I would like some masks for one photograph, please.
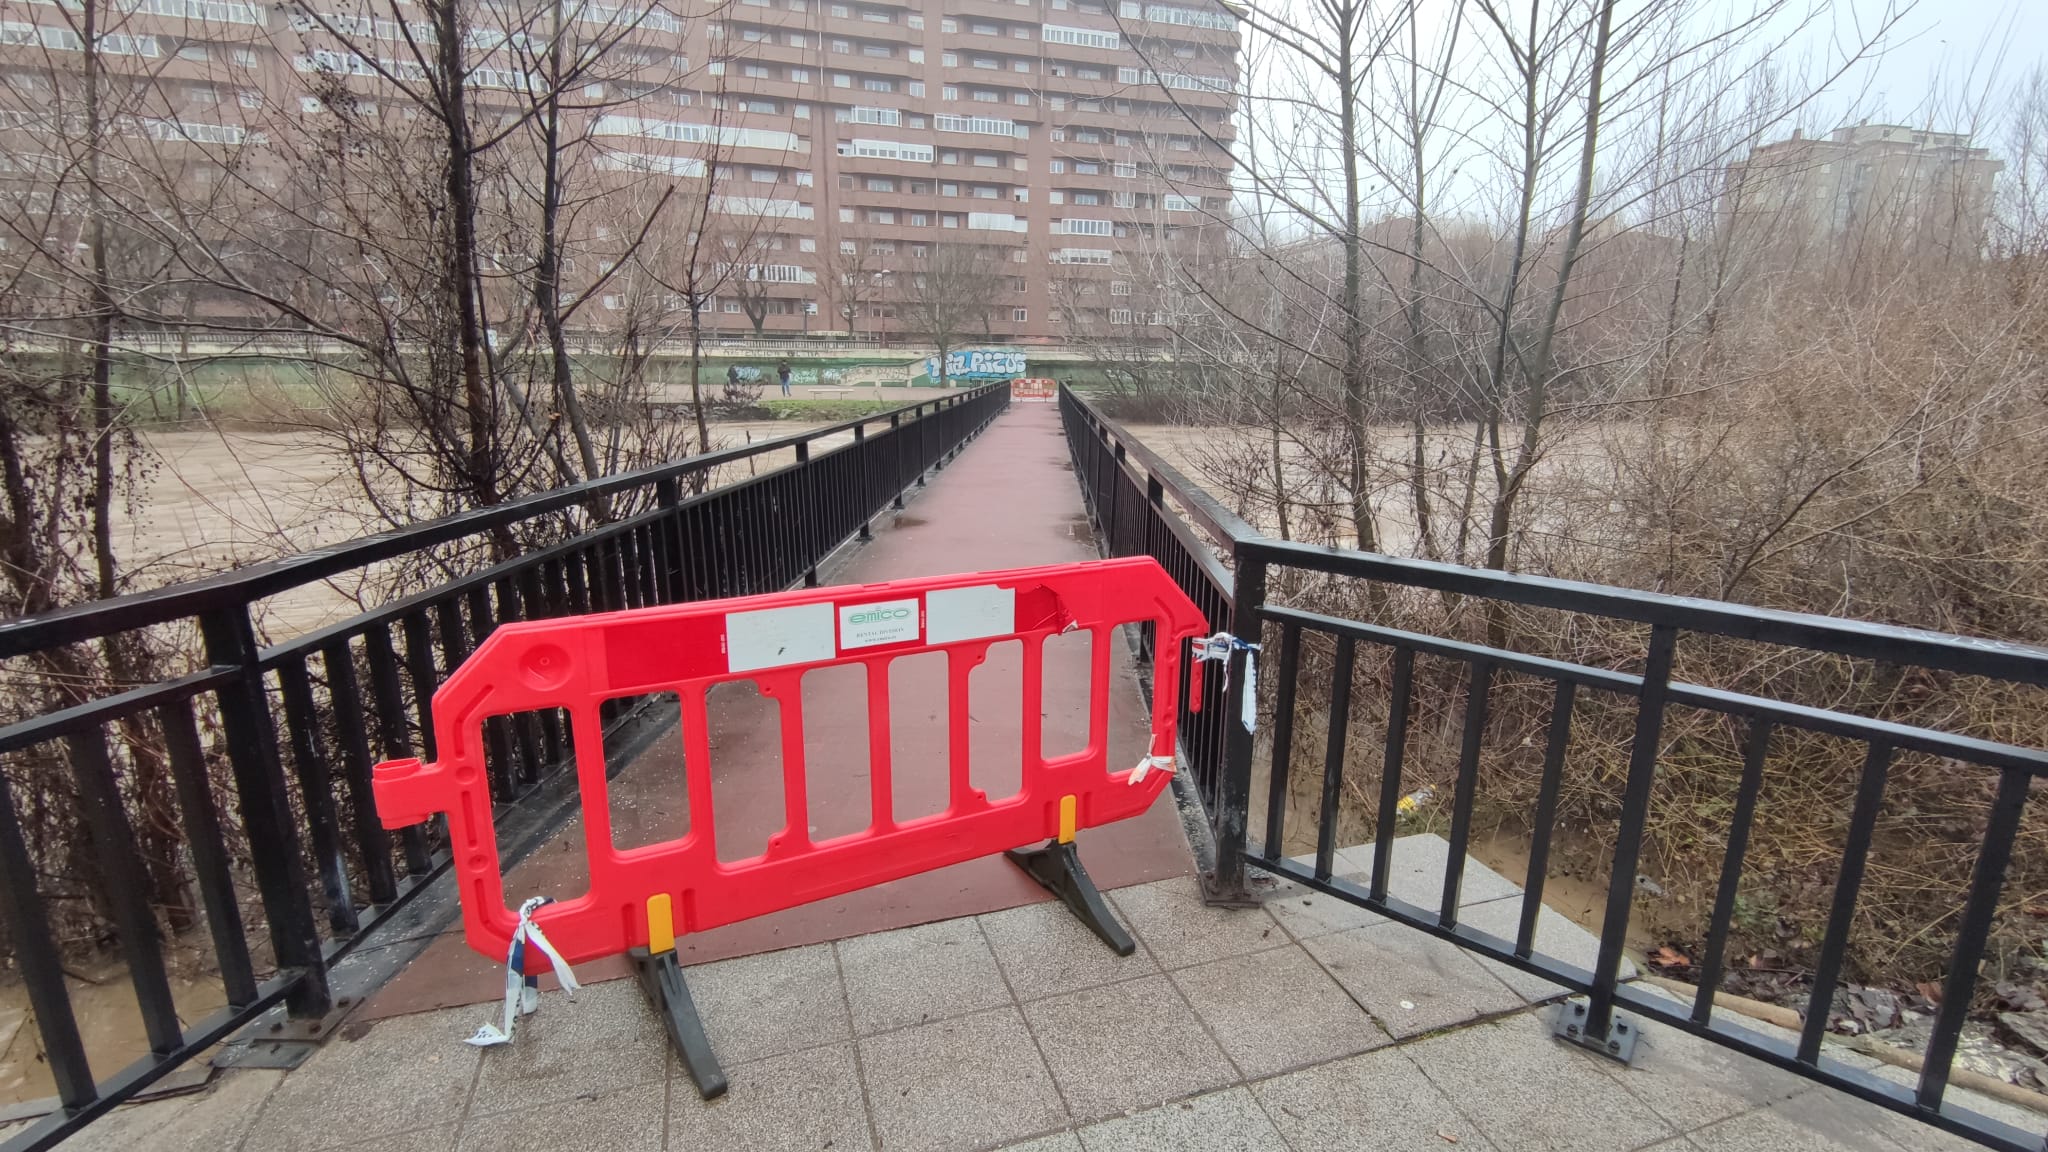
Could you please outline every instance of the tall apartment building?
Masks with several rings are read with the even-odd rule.
[[[903,300],[938,247],[966,254],[990,282],[985,335],[1001,340],[1061,340],[1076,323],[1144,339],[1166,307],[1148,272],[1153,256],[1218,226],[1229,213],[1239,42],[1235,17],[1217,0],[736,0],[623,8],[584,0],[465,0],[475,102],[485,114],[513,115],[549,19],[565,20],[579,43],[607,42],[605,69],[573,94],[591,141],[579,154],[581,187],[668,182],[709,189],[716,214],[749,233],[742,272],[748,291],[723,293],[709,307],[724,333],[824,331],[917,335]],[[124,130],[150,134],[163,148],[262,150],[281,133],[311,131],[320,85],[339,81],[364,102],[391,101],[393,83],[427,78],[412,54],[433,33],[426,6],[404,0],[6,0],[0,27],[0,70],[15,105],[31,104],[77,50],[80,4],[100,4],[104,66],[151,89],[148,114],[127,116]]]
[[[1760,146],[1730,170],[1723,211],[1783,239],[1811,241],[1857,235],[1900,244],[1930,242],[1973,249],[1981,245],[1991,213],[1994,180],[2004,165],[1964,134],[1926,131],[1895,125],[1862,124],[1838,129],[1825,139],[1810,138],[1795,130],[1789,139]]]

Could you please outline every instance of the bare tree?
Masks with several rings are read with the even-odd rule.
[[[900,312],[907,332],[936,348],[938,370],[935,382],[941,387],[949,387],[948,355],[975,334],[988,334],[992,312],[1006,286],[1005,263],[994,262],[980,245],[951,242],[932,244],[927,256],[898,276]]]

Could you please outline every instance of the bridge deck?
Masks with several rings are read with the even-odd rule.
[[[1093,559],[1096,555],[1053,405],[1014,407],[894,515],[876,521],[873,541],[842,554],[820,578],[827,584],[846,584]],[[1001,857],[988,857],[677,941],[684,962],[697,963],[992,911],[1047,899],[1047,893]],[[749,691],[720,690],[710,700],[718,841],[752,855],[783,822],[778,719],[773,705]],[[804,700],[810,808],[814,834],[822,838],[866,827],[870,793],[864,751],[868,737],[865,686],[856,669],[812,676]],[[895,810],[899,818],[942,809],[946,790],[943,661],[933,657],[899,659],[891,674]],[[1102,888],[1111,888],[1185,874],[1192,865],[1169,791],[1141,818],[1080,833],[1081,856]],[[996,646],[972,680],[970,745],[973,782],[994,797],[1014,791],[1018,782],[1020,656],[1014,643]],[[370,1018],[487,1001],[502,995],[502,970],[450,932],[431,946],[362,1010]],[[681,836],[687,827],[682,747],[673,736],[658,741],[619,773],[613,786],[614,837],[635,846]],[[1084,636],[1047,644],[1044,737],[1047,754],[1076,749],[1085,742],[1088,653]],[[534,895],[575,896],[588,884],[581,821],[508,874],[508,900]],[[1136,763],[1144,751],[1147,717],[1128,653],[1119,644],[1112,654],[1110,763]],[[622,960],[591,964],[579,977],[604,981],[630,973]]]

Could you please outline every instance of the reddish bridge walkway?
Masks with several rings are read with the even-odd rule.
[[[1022,403],[995,423],[899,512],[876,521],[873,541],[841,553],[821,576],[825,583],[846,584],[1092,559],[1096,556],[1054,405]],[[830,940],[1047,900],[1050,896],[1003,858],[989,857],[678,940],[679,958],[694,963]],[[738,684],[712,695],[710,717],[718,842],[736,858],[755,854],[783,821],[778,718],[773,703]],[[861,669],[850,667],[814,672],[804,684],[810,820],[821,839],[865,828],[871,795],[866,767],[867,697]],[[946,802],[944,656],[899,658],[892,667],[890,690],[896,816],[905,818],[941,810]],[[1021,654],[1012,642],[996,646],[971,678],[970,776],[993,799],[1015,792],[1019,782]],[[1188,873],[1193,865],[1168,791],[1143,817],[1080,833],[1080,853],[1100,887],[1107,889]],[[672,729],[620,773],[611,786],[615,840],[631,847],[680,837],[687,829],[682,746]],[[381,1016],[496,999],[503,994],[503,968],[469,950],[453,927],[365,1006],[366,1015]],[[1047,756],[1077,750],[1087,741],[1088,637],[1079,633],[1046,644],[1043,738]],[[580,820],[508,874],[508,902],[536,895],[575,897],[588,883]],[[1146,714],[1127,651],[1118,644],[1112,659],[1109,763],[1134,765],[1145,751]],[[603,979],[630,974],[623,957],[592,964],[580,978]]]

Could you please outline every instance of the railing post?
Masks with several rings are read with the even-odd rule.
[[[286,1000],[291,1017],[321,1018],[331,1009],[331,995],[299,843],[288,801],[278,746],[247,604],[212,611],[201,618],[201,632],[209,664],[237,668],[237,677],[217,690],[220,720],[252,863],[279,966],[300,969],[303,975]],[[362,720],[343,717],[343,724]]]
[[[680,487],[675,477],[665,477],[656,482],[656,503],[666,514],[656,523],[655,538],[658,542],[661,575],[656,587],[673,591],[681,585],[681,561],[680,522],[674,511],[680,502]],[[673,600],[686,599],[680,595],[672,595]]]
[[[893,509],[900,510],[905,509],[904,492],[907,486],[903,483],[902,468],[904,434],[901,429],[900,417],[892,412],[890,418],[893,472],[894,476],[892,482],[896,488],[892,503]]]
[[[872,469],[868,451],[857,451],[853,457],[856,466],[859,470],[860,498],[858,539],[865,542],[872,540],[870,521],[874,513],[869,494],[869,488],[872,483]],[[859,424],[853,428],[853,438],[856,446],[865,447],[865,424]]]
[[[1216,851],[1215,874],[1207,896],[1211,903],[1249,900],[1244,871],[1254,734],[1243,718],[1255,711],[1257,703],[1246,667],[1251,654],[1241,649],[1232,651],[1228,663],[1229,686],[1224,699],[1225,757],[1212,818]],[[1227,622],[1211,622],[1248,642],[1257,643],[1261,632],[1258,615],[1266,597],[1266,567],[1264,559],[1240,548],[1235,558],[1231,619]]]
[[[799,514],[801,527],[800,537],[807,552],[815,550],[813,523],[815,508],[813,500],[813,471],[809,466],[810,454],[808,441],[800,441],[795,447],[795,461],[799,465],[798,473],[801,478],[797,486],[801,506]],[[815,587],[819,584],[816,565],[807,568],[804,577],[804,587]]]

